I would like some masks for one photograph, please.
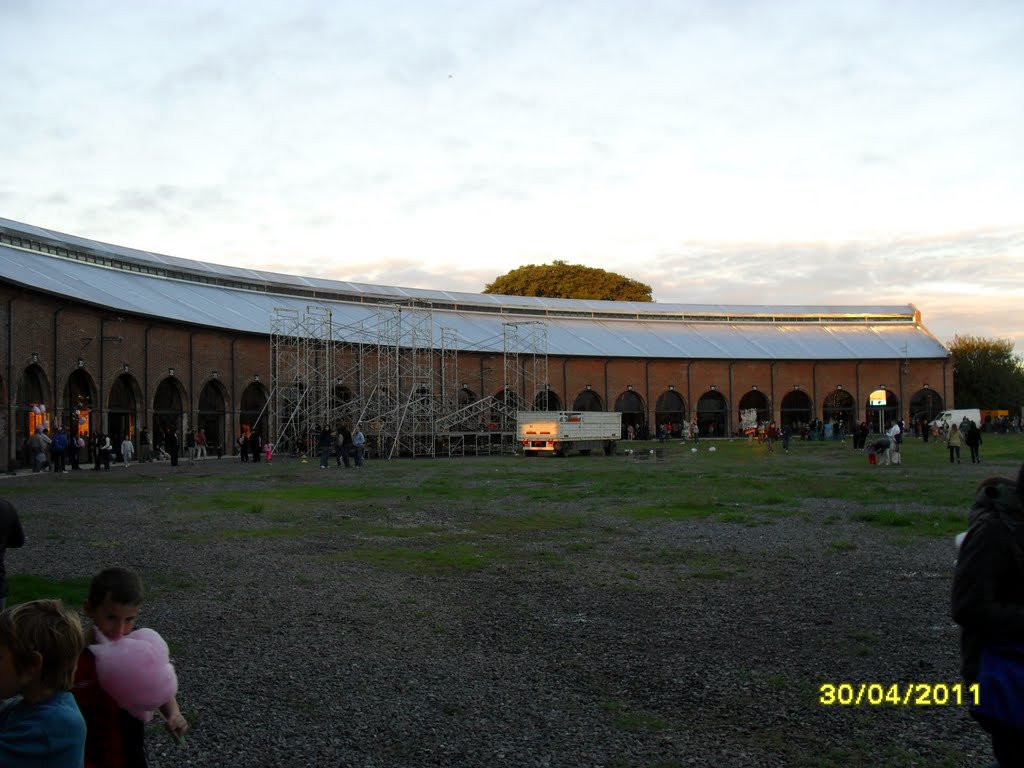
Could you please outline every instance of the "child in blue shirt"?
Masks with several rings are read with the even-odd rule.
[[[77,615],[67,610],[59,600],[37,600],[13,607],[0,613],[0,706],[0,764],[6,768],[80,768],[84,762],[85,722],[70,692],[76,663],[85,645],[85,637]]]

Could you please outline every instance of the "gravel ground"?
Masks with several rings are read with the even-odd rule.
[[[289,483],[323,483],[315,464],[258,469],[225,459],[191,469],[158,464],[53,477],[24,475],[0,483],[0,492],[19,506],[30,541],[24,549],[7,552],[8,572],[76,579],[113,563],[139,569],[148,583],[142,623],[158,630],[170,642],[181,681],[179,700],[193,724],[186,749],[179,748],[156,726],[148,733],[151,763],[158,768],[205,766],[979,766],[990,759],[987,741],[961,707],[822,707],[816,700],[821,682],[958,682],[957,630],[947,615],[954,550],[948,538],[901,539],[884,529],[847,521],[842,504],[808,503],[798,513],[755,526],[701,519],[644,526],[617,518],[590,520],[576,545],[562,541],[558,562],[545,557],[550,545],[524,533],[519,546],[537,556],[497,560],[487,568],[450,574],[397,570],[341,557],[354,546],[353,538],[310,528],[308,535],[252,534],[236,510],[213,514],[189,508],[188,495],[249,487],[253,471],[282,473]],[[459,521],[408,506],[385,511],[389,525],[450,527]],[[317,511],[322,520],[358,521],[368,508],[332,504]],[[343,478],[355,487],[377,484],[389,465],[374,463]],[[438,473],[458,462],[423,464]]]

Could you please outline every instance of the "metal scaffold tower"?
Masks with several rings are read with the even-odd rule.
[[[546,393],[548,388],[548,341],[546,324],[536,321],[510,322],[503,324],[504,372],[505,404],[516,410],[533,410],[537,394]],[[514,422],[510,429],[516,430]]]
[[[271,367],[273,381],[271,399],[271,439],[279,452],[284,446],[305,452],[310,434],[321,424],[328,423],[332,415],[332,396],[331,385],[336,358],[336,338],[330,310],[323,307],[311,306],[303,313],[287,309],[275,309],[271,318]]]
[[[449,433],[437,423],[458,408],[458,336],[453,328],[435,328],[432,309],[396,304],[380,304],[365,321],[348,325],[333,323],[329,308],[308,307],[305,313],[276,308],[272,316],[271,348],[273,380],[271,424],[278,450],[309,456],[315,453],[319,428],[325,425],[332,429],[341,424],[360,422],[371,453],[387,459],[402,455],[425,456],[447,448]]]

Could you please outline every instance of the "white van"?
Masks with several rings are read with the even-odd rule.
[[[941,412],[934,420],[929,423],[930,428],[936,426],[943,428],[955,423],[959,427],[964,417],[973,422],[980,428],[981,426],[981,414],[980,409],[975,408],[973,409],[955,409]]]

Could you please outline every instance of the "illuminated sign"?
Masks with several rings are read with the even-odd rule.
[[[879,389],[872,392],[869,396],[869,406],[885,406],[887,403],[887,391],[884,389]]]

